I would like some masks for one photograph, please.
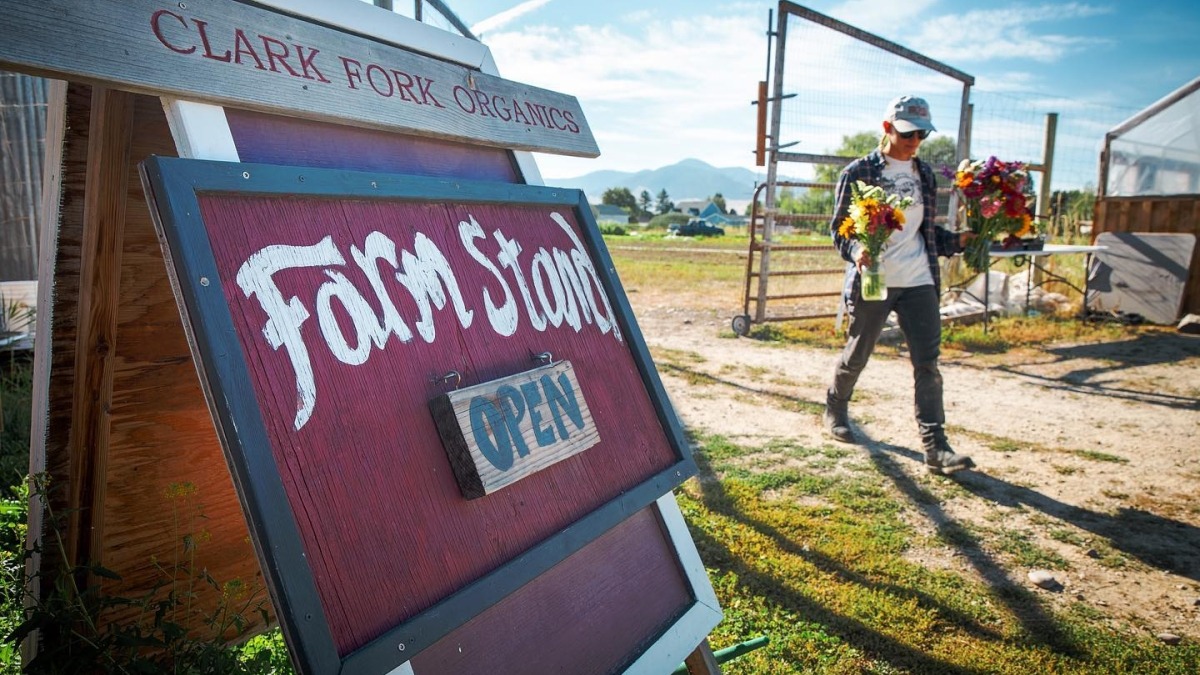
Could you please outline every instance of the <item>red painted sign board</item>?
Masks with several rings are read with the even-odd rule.
[[[289,639],[334,654],[334,661],[407,659],[670,490],[695,469],[582,194],[548,188],[242,164],[152,159],[143,170],[213,412]],[[466,499],[455,477],[428,403],[460,387],[499,381],[536,368],[548,357],[569,363],[599,441],[477,499]]]

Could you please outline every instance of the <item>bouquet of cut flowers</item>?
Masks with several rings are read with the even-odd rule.
[[[852,184],[852,195],[848,215],[839,226],[839,235],[848,239],[856,239],[861,243],[871,258],[870,268],[863,274],[862,291],[864,299],[881,299],[886,296],[886,288],[878,270],[879,258],[892,232],[902,230],[905,221],[903,210],[912,204],[912,198],[886,193],[881,187],[869,185],[860,180]]]
[[[991,155],[987,160],[963,160],[954,176],[954,187],[961,197],[967,228],[977,236],[968,243],[963,257],[970,268],[977,273],[985,271],[988,265],[988,253],[993,242],[1002,235],[1007,245],[1034,234],[1031,214],[1027,201],[1026,192],[1028,177],[1026,166],[1019,162],[1004,162]]]

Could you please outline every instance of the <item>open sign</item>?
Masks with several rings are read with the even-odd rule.
[[[430,402],[430,408],[464,496],[470,499],[488,494],[596,445],[601,440],[570,362],[561,362],[507,378],[474,386],[434,398]]]

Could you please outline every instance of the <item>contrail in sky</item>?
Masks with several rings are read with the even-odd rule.
[[[516,19],[549,3],[552,0],[527,0],[515,6],[478,22],[470,27],[472,33],[478,36],[486,32],[499,29]]]

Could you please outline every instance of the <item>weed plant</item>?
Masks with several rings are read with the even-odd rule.
[[[51,578],[32,580],[41,590],[27,611],[22,612],[26,586],[20,580],[26,557],[13,554],[11,548],[23,548],[23,501],[16,502],[13,535],[5,538],[5,604],[4,673],[18,672],[40,675],[158,673],[232,675],[291,673],[286,650],[278,634],[262,636],[239,648],[230,644],[245,636],[252,615],[267,623],[266,600],[262,591],[237,580],[221,583],[196,564],[196,552],[206,539],[204,531],[193,529],[204,518],[195,501],[195,487],[186,483],[171,485],[165,495],[175,516],[178,545],[162,559],[151,560],[159,575],[155,583],[134,598],[113,594],[105,586],[121,576],[99,564],[71,565],[62,538],[64,517],[53,509],[45,475],[33,479],[34,497],[39,500],[48,524],[41,548],[43,573]],[[37,640],[37,655],[19,671],[14,666],[21,643],[28,638]],[[194,604],[203,586],[220,593],[220,601],[210,614]],[[9,628],[22,615],[24,619],[14,628]]]
[[[0,446],[0,675],[32,674],[67,675],[74,673],[167,673],[195,675],[283,675],[292,673],[289,655],[278,628],[244,640],[251,616],[265,624],[266,599],[262,591],[237,581],[220,582],[196,565],[196,551],[204,543],[203,514],[193,485],[175,484],[163,495],[175,515],[177,547],[154,562],[159,581],[133,598],[115,595],[105,589],[120,576],[97,564],[70,566],[61,539],[63,515],[49,509],[47,478],[35,476],[33,497],[46,507],[47,525],[40,551],[48,579],[32,579],[42,588],[38,600],[26,596],[26,563],[32,552],[25,550],[30,482],[25,479],[28,466],[32,371],[30,359],[9,353],[0,364],[0,399],[3,409],[3,431]],[[222,599],[214,613],[205,615],[192,602],[205,587],[219,590]],[[35,629],[40,633],[38,657],[21,667],[20,645]],[[100,623],[109,614],[132,619]],[[27,612],[26,600],[33,600]]]

